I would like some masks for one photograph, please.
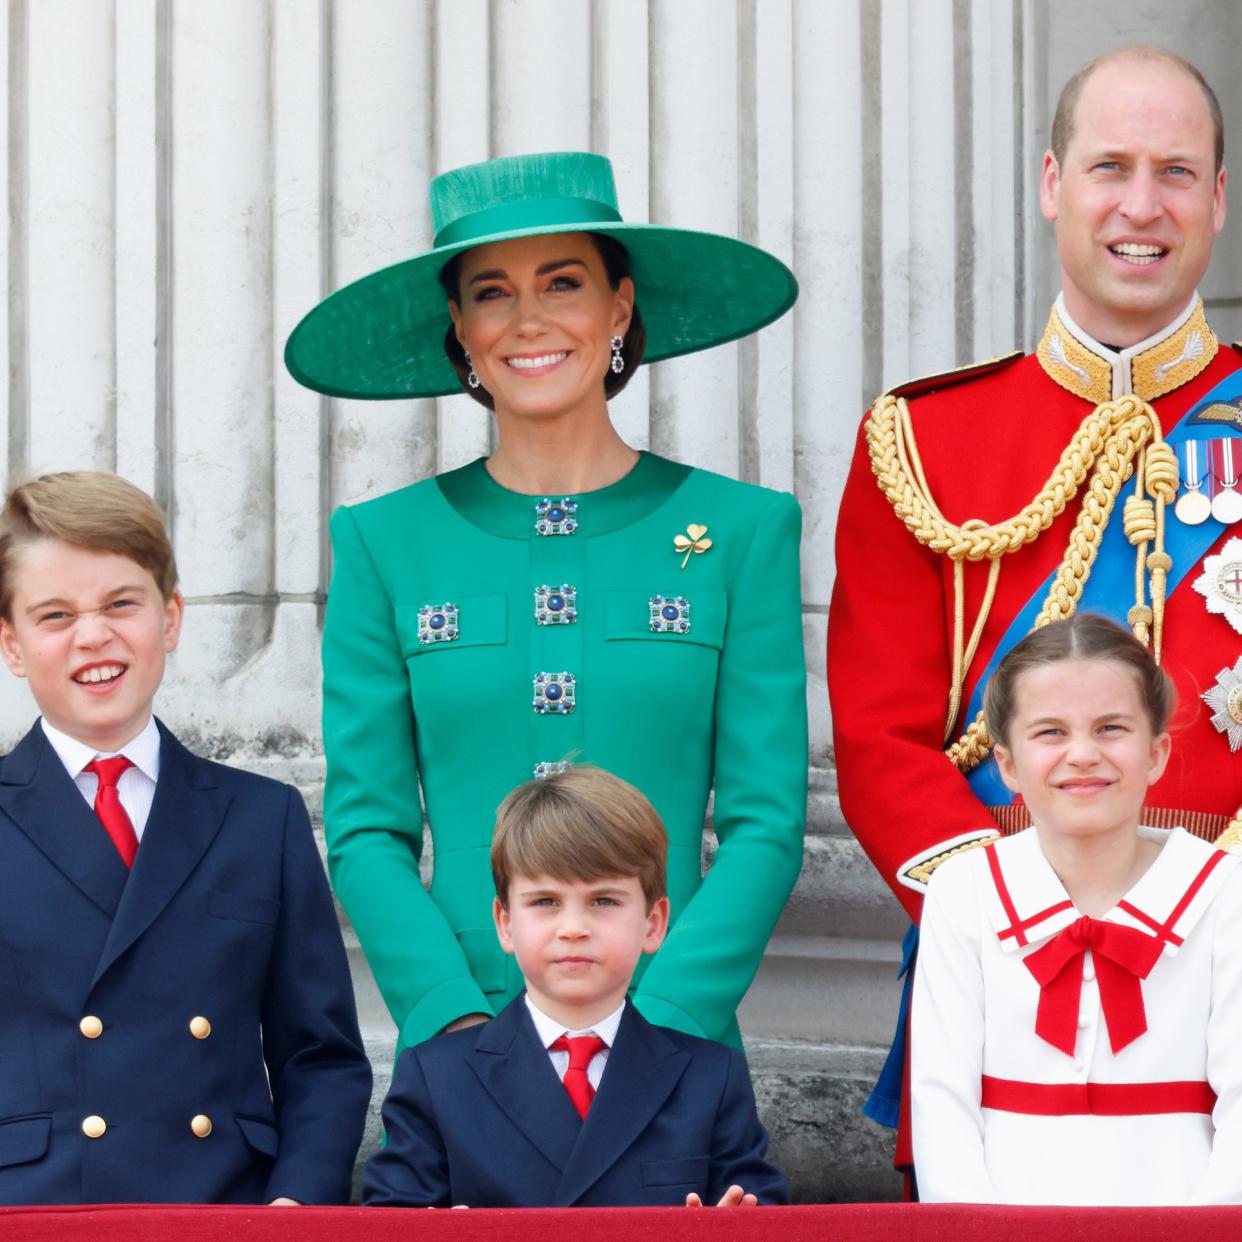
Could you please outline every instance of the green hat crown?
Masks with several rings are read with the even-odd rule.
[[[446,263],[473,247],[531,236],[584,231],[612,237],[627,253],[646,333],[645,363],[719,345],[753,332],[786,312],[797,297],[797,281],[784,263],[762,249],[728,236],[623,220],[619,214],[611,163],[598,154],[559,152],[508,157],[462,167],[435,177],[429,188],[434,243],[431,250],[370,274],[336,291],[308,313],[291,333],[285,349],[285,364],[298,382],[330,396],[370,399],[441,396],[463,391],[442,344],[452,324],[439,276]]]
[[[558,229],[573,226],[584,228],[621,221],[611,165],[605,157],[588,153],[549,153],[496,159],[455,169],[434,178],[429,189],[435,249],[453,246],[520,230]]]

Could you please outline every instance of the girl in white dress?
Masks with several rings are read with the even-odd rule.
[[[1014,648],[989,681],[984,708],[1000,772],[1029,808],[1034,827],[961,854],[935,872],[924,909],[912,1012],[912,1091],[915,1170],[922,1201],[1064,1204],[1242,1203],[1242,874],[1237,861],[1180,828],[1159,831],[1139,824],[1145,793],[1170,761],[1171,682],[1139,642],[1105,617],[1084,614],[1038,629]]]

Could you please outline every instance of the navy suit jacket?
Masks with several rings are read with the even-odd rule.
[[[332,901],[302,799],[291,787],[195,757],[161,726],[160,779],[132,872],[125,865],[37,723],[13,752],[0,761],[0,1203],[151,1202],[261,1202],[282,1195],[313,1203],[345,1202],[370,1090],[370,1073],[359,1035],[350,976]],[[93,1139],[82,1130],[86,1117],[102,1118],[106,1130]],[[189,1029],[193,1018],[207,1018],[211,1033],[197,1039]],[[86,1015],[103,1023],[94,1039],[79,1028]],[[190,1130],[196,1116],[211,1122],[206,1138]]]
[[[733,1182],[768,1204],[789,1201],[785,1178],[764,1159],[768,1138],[758,1118],[745,1062],[740,1053],[721,1044],[649,1024],[628,1001],[597,1092],[584,1122],[579,1118],[538,1037],[522,993],[490,1022],[432,1039],[401,1053],[383,1110],[388,1145],[368,1162],[364,1177],[364,1203],[379,1206],[680,1206],[691,1190],[713,1205]]]

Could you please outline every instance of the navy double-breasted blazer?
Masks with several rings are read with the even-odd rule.
[[[388,1146],[369,1161],[364,1175],[364,1203],[379,1206],[679,1206],[691,1190],[713,1205],[733,1182],[768,1204],[789,1201],[785,1178],[764,1159],[768,1138],[759,1120],[744,1057],[725,1045],[649,1024],[628,1001],[599,1086],[585,1120],[579,1118],[538,1037],[521,993],[490,1022],[432,1039],[401,1053],[383,1111]]]
[[[345,1201],[369,1095],[371,1072],[362,1048],[348,967],[333,906],[302,799],[290,786],[194,757],[161,725],[160,779],[132,872],[128,871],[38,724],[0,764],[0,1203],[141,1202],[262,1202],[281,1195],[314,1203]]]

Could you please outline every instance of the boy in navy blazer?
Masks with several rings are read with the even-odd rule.
[[[721,1044],[649,1024],[625,998],[640,952],[655,952],[665,936],[669,905],[665,892],[666,833],[657,814],[640,791],[601,770],[584,765],[520,786],[500,806],[493,843],[494,919],[502,948],[516,957],[527,988],[494,1019],[437,1037],[401,1053],[383,1111],[388,1146],[369,1161],[364,1176],[364,1204],[386,1206],[616,1206],[787,1203],[784,1177],[764,1159],[767,1144],[742,1054]]]
[[[361,1045],[348,967],[332,903],[302,799],[288,786],[195,757],[151,715],[167,652],[177,644],[184,608],[162,515],[150,498],[115,475],[81,472],[46,476],[13,489],[0,516],[0,651],[12,672],[27,679],[42,715],[0,769],[0,1204],[102,1202],[343,1202],[370,1092],[370,1069]]]

